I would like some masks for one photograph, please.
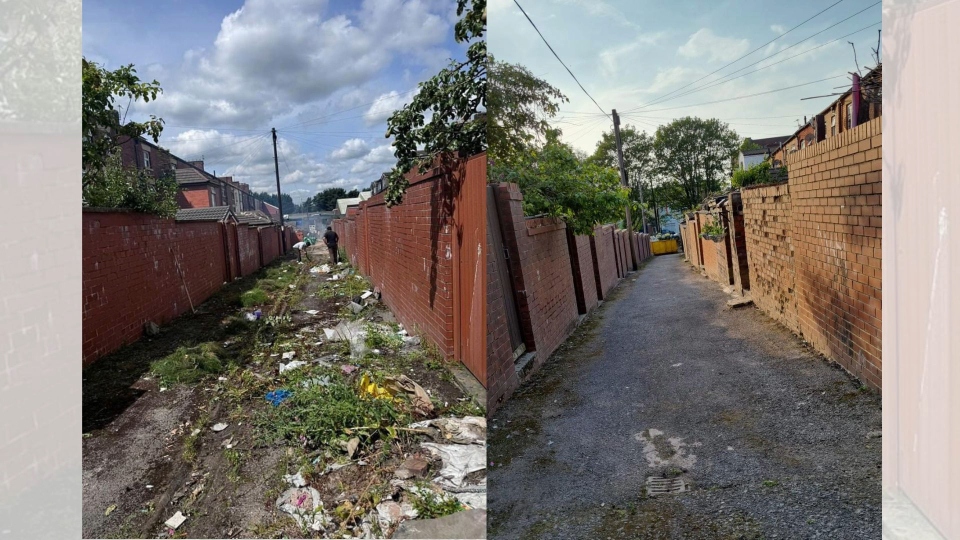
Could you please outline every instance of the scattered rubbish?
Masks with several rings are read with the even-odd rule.
[[[325,273],[329,273],[331,269],[330,265],[328,264],[324,264],[319,267],[320,272]]]
[[[279,354],[277,353],[273,353],[269,355],[271,356],[269,357],[274,358],[279,356]]]
[[[380,349],[373,349],[372,348],[371,353],[375,355],[380,355],[381,353]]]
[[[407,336],[408,334],[408,333],[405,329],[401,328],[397,333],[400,337]]]
[[[428,462],[422,458],[415,456],[411,456],[404,461],[396,470],[394,474],[395,477],[404,480],[415,478],[420,478],[424,476],[429,466]]]
[[[118,506],[116,504],[112,504],[114,505],[110,505],[105,511],[104,514],[105,516],[109,516],[112,512],[116,510]]]
[[[379,385],[373,381],[368,373],[364,373],[360,380],[359,385],[361,394],[366,395],[370,397],[382,399],[392,399],[394,396],[390,389]]]
[[[421,341],[418,336],[405,336],[402,338],[405,346],[411,347],[419,345]]]
[[[868,438],[881,438],[882,436],[882,431],[876,430],[878,431],[872,431],[867,433],[866,436]]]
[[[442,459],[443,467],[439,472],[439,477],[434,481],[445,489],[456,489],[464,487],[464,478],[469,474],[486,468],[485,462],[486,450],[485,446],[475,445],[446,445],[431,443],[423,443],[422,447],[430,451],[433,455]]]
[[[346,449],[348,457],[352,459],[358,448],[360,442],[359,438],[355,437],[351,439],[346,443]]]
[[[326,280],[329,281],[337,281],[341,279],[341,276],[337,274],[335,274]]]
[[[214,432],[218,432],[222,431],[228,427],[228,424],[224,423],[218,423],[211,427]]]
[[[298,360],[296,361],[292,361],[286,364],[281,363],[279,369],[279,373],[285,373],[286,371],[290,371],[303,366],[307,365],[307,362]]]
[[[343,321],[334,328],[334,335],[327,337],[331,341],[349,341],[351,349],[351,355],[357,357],[362,356],[366,351],[366,336],[367,334],[362,325],[359,321]]]
[[[146,335],[151,337],[159,335],[160,331],[160,327],[152,321],[148,321],[145,325],[145,331]]]
[[[288,488],[277,500],[276,507],[294,518],[301,527],[318,531],[326,527],[331,522],[325,514],[319,492],[315,488],[305,487]]]
[[[228,378],[226,377],[220,376],[219,378],[218,376],[218,381],[219,381],[223,382],[228,380]]]
[[[338,470],[344,468],[347,464],[334,463],[329,465],[324,469],[323,474],[327,474]],[[319,457],[318,460],[320,459]]]
[[[381,528],[385,530],[397,524],[405,517],[403,509],[399,504],[393,501],[385,501],[376,506],[376,509]]]
[[[304,312],[312,316],[315,316],[320,313],[319,312],[318,310],[307,310]]]
[[[335,360],[337,358],[336,355],[328,355],[313,360],[315,364],[316,363],[322,367],[332,367],[331,360]]]
[[[434,428],[437,432],[433,439],[450,443],[483,445],[486,440],[486,421],[485,417],[468,416],[461,418],[440,418],[411,424],[410,427],[415,429]]]
[[[166,520],[164,524],[168,527],[175,530],[185,522],[187,518],[183,515],[181,511],[177,511],[173,516]]]
[[[191,436],[195,437],[196,436],[200,434],[201,430],[199,428],[192,430]]]
[[[357,366],[349,365],[343,365],[342,364],[341,369],[344,374],[349,375],[355,372],[358,368]]]
[[[357,303],[358,302],[350,302],[349,307],[354,314],[358,314],[359,313],[363,310],[365,306]]]
[[[145,485],[146,489],[153,489],[154,486],[152,485]]]
[[[251,321],[256,321],[257,319],[256,315],[252,313],[246,313],[245,316],[246,320]]]
[[[361,294],[360,297],[361,300],[365,300],[370,297],[373,296],[373,292],[368,290]]]
[[[462,504],[473,509],[486,509],[486,505],[487,497],[486,492],[466,492],[464,493],[453,493],[453,496]]]
[[[284,401],[288,399],[293,394],[288,390],[283,389],[279,390],[276,390],[269,392],[265,395],[266,400],[270,402],[272,405],[277,406]]]
[[[434,409],[432,401],[428,393],[417,383],[405,375],[400,375],[399,377],[387,379],[387,385],[397,393],[402,392],[410,395],[413,406],[425,414],[429,415]]]
[[[290,351],[282,354],[282,358],[283,360],[287,360],[291,359],[296,356],[296,352],[294,351]]]
[[[325,334],[327,339],[331,341],[336,341],[337,339],[337,334],[336,330],[328,328],[325,328],[324,331]]]
[[[331,385],[331,381],[329,376],[325,376],[321,377],[317,377],[303,381],[300,385],[304,388],[308,388],[312,386],[321,386],[326,387]]]
[[[672,364],[672,367],[679,367],[683,364],[682,363],[678,363],[676,364]]]
[[[295,487],[303,487],[307,484],[301,473],[297,472],[294,476],[289,474],[284,476],[284,481],[290,484]]]
[[[234,445],[234,439],[232,436],[225,440],[221,443],[221,447],[228,449],[232,449]]]
[[[295,285],[292,284],[288,286],[290,290],[291,289],[292,290],[296,288]]]

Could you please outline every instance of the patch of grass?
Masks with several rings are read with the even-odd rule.
[[[409,424],[409,415],[398,408],[394,401],[383,399],[365,399],[358,395],[354,388],[335,380],[329,387],[315,386],[305,389],[298,389],[291,398],[278,407],[268,409],[258,420],[258,428],[268,440],[284,440],[313,447],[327,446],[339,449],[338,442],[358,437],[363,448],[380,436],[394,436],[396,426]]]
[[[775,487],[779,485],[779,482],[775,480],[766,480],[763,482],[763,486],[766,487],[770,488]]]
[[[189,463],[194,462],[199,452],[200,440],[203,434],[203,430],[210,419],[204,414],[196,423],[192,430],[184,439],[182,456],[184,460]]]
[[[248,308],[251,307],[265,304],[268,299],[267,293],[259,287],[248,290],[241,295],[241,302],[243,306]]]
[[[388,352],[395,352],[402,348],[403,344],[402,338],[388,328],[373,324],[366,324],[366,345],[371,349],[377,349]]]
[[[224,333],[231,336],[244,334],[251,331],[254,326],[252,322],[241,316],[232,316],[224,321]]]
[[[242,454],[238,449],[229,448],[224,450],[224,457],[230,466],[227,472],[228,479],[233,482],[238,482],[240,479],[240,471],[244,462],[244,458]]]
[[[425,485],[421,483],[420,488],[416,493],[411,493],[413,507],[418,513],[418,519],[431,519],[446,516],[464,510],[464,506],[457,499],[439,494],[433,491]]]
[[[151,363],[151,370],[160,380],[162,384],[167,385],[182,383],[195,383],[210,375],[220,374],[225,368],[224,362],[221,360],[222,350],[218,343],[208,342],[192,347],[181,346],[167,356]]]

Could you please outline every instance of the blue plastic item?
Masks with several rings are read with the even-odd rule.
[[[277,406],[284,401],[289,398],[293,394],[288,390],[282,390],[284,389],[272,391],[267,393],[265,397],[267,401],[271,402],[272,405]]]

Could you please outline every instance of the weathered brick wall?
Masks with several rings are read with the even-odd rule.
[[[744,225],[743,205],[740,192],[733,192],[730,196],[728,209],[730,213],[731,253],[733,259],[732,270],[733,274],[732,278],[734,287],[737,292],[741,294],[750,289],[749,272]]]
[[[795,249],[797,305],[801,332],[813,346],[842,365],[860,379],[878,389],[881,385],[881,119],[877,118],[787,157],[793,218],[791,231]]]
[[[731,245],[733,241],[734,232],[727,205],[718,207],[718,216],[727,233],[721,240],[715,243],[717,262],[717,266],[718,282],[725,287],[733,284],[733,258]]]
[[[83,212],[83,365],[88,365],[100,357],[140,338],[148,321],[161,325],[190,309],[190,300],[196,307],[223,285],[225,274],[225,258],[220,225],[216,223],[177,223],[172,220],[142,214],[121,212]],[[188,298],[180,272],[190,293]]]
[[[229,275],[233,280],[241,277],[240,259],[237,255],[238,251],[238,247],[236,231],[236,225],[232,223],[227,224],[221,224],[226,241],[226,248],[228,256],[226,257],[229,268]]]
[[[684,222],[679,224],[679,232],[681,240],[683,247],[683,251],[684,261],[691,262],[690,252],[687,248],[690,244],[687,235],[688,227],[686,222]]]
[[[241,276],[247,276],[257,271],[260,267],[260,257],[259,234],[256,228],[243,225],[238,225],[237,230],[238,243],[240,258],[240,264]]]
[[[525,243],[526,253],[521,254],[521,263],[525,268],[525,284],[538,364],[544,362],[575,328],[578,316],[569,251],[566,238],[566,226],[563,221],[555,218],[535,218],[525,220],[527,239]]]
[[[630,255],[629,246],[626,240],[626,230],[618,230],[616,233],[616,240],[621,253],[621,277],[625,277],[630,267]]]
[[[576,235],[568,234],[568,244],[570,248],[571,262],[573,271],[575,292],[579,313],[585,314],[593,310],[598,304],[597,288],[594,272],[594,264],[589,235]]]
[[[262,261],[263,265],[267,265],[277,259],[281,254],[281,239],[278,227],[261,227],[259,230],[262,255]]]
[[[601,300],[606,298],[611,290],[618,282],[618,273],[613,241],[613,225],[597,226],[591,239],[591,244],[595,262],[595,279],[598,289],[598,296]]]
[[[792,235],[792,222],[793,216],[789,186],[785,183],[780,185],[744,188],[741,192],[744,209],[744,221],[752,300],[758,307],[796,333],[800,331],[797,313],[797,306],[795,293],[794,249]]]
[[[210,193],[207,187],[197,187],[193,188],[185,188],[179,191],[177,197],[179,208],[201,208],[210,207]]]
[[[720,261],[718,259],[718,244],[722,245],[722,240],[718,242],[704,238],[701,243],[702,247],[702,255],[703,259],[702,263],[704,272],[706,273],[707,277],[715,281],[720,281],[719,268]],[[698,220],[702,228],[714,222],[713,216],[706,212],[698,212]]]
[[[502,282],[496,266],[496,259],[490,256],[487,263],[487,374],[487,390],[488,412],[492,412],[518,387],[520,382],[515,367],[503,297],[510,292],[510,284]],[[488,245],[493,245],[489,226],[487,230]]]

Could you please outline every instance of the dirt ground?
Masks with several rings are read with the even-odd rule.
[[[381,529],[371,510],[382,500],[412,501],[410,493],[390,482],[399,463],[418,452],[423,435],[404,431],[404,425],[352,426],[318,424],[334,435],[314,437],[306,423],[324,420],[310,409],[314,404],[296,400],[300,393],[325,396],[315,381],[353,390],[364,372],[375,381],[406,375],[429,393],[433,410],[425,414],[400,395],[386,408],[402,423],[436,417],[484,416],[484,410],[460,389],[440,354],[423,345],[404,343],[395,335],[392,314],[380,304],[365,308],[358,316],[345,309],[354,296],[370,285],[351,274],[341,281],[328,281],[329,274],[311,273],[310,268],[326,262],[325,249],[310,248],[313,261],[302,265],[288,258],[226,287],[196,310],[164,327],[158,337],[144,338],[98,361],[83,372],[83,533],[85,538],[285,538],[389,535],[395,523]],[[321,532],[303,528],[289,515],[278,510],[276,500],[290,486],[283,476],[299,472],[319,494],[331,523]],[[213,343],[222,365],[195,383],[172,383],[155,364],[181,348]],[[326,339],[323,329],[351,319],[385,328],[382,349],[353,357],[347,344]],[[343,403],[326,403],[332,413],[362,417],[372,402],[349,396]],[[280,375],[281,354],[292,351],[308,364]],[[254,306],[242,307],[242,296],[253,289],[267,290],[269,298]],[[294,396],[275,407],[264,398],[267,391],[290,388]],[[188,519],[174,531],[163,524],[179,510]],[[242,317],[259,306],[264,318],[251,324]],[[353,438],[361,441],[352,457],[342,443]],[[429,464],[427,478],[440,464],[428,456],[422,456]],[[220,432],[211,428],[219,422],[228,426]],[[341,366],[354,366],[350,374]]]

